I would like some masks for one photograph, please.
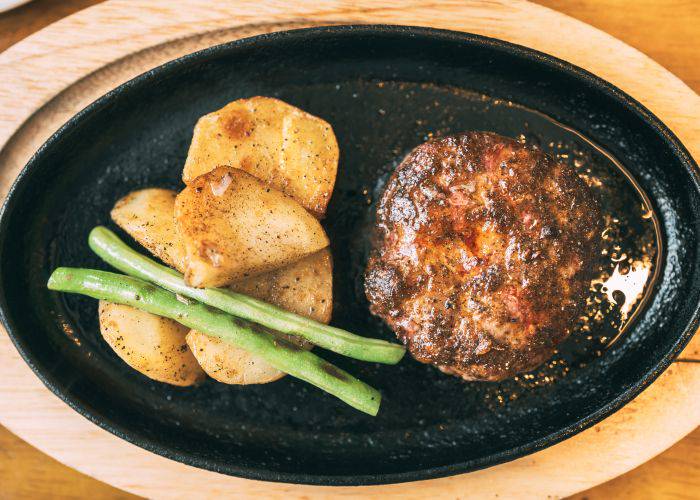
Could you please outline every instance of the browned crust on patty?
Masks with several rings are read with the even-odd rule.
[[[557,344],[566,338],[582,309],[598,259],[601,227],[599,205],[589,188],[569,166],[557,162],[537,148],[492,133],[470,132],[429,141],[415,148],[397,168],[389,180],[378,206],[375,245],[366,270],[365,289],[373,313],[383,318],[416,359],[469,380],[500,380],[536,367],[551,356]]]

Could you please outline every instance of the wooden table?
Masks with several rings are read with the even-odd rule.
[[[606,31],[649,55],[688,83],[696,92],[700,91],[700,3],[690,0],[676,0],[659,2],[654,0],[536,0],[537,2],[565,13]],[[91,496],[114,499],[135,497],[70,469],[28,445],[0,426],[0,498],[32,498],[49,496],[53,498],[84,498]],[[666,452],[640,467],[620,477],[580,494],[575,498],[700,498],[700,428]],[[99,2],[101,0],[37,0],[31,4],[0,16],[0,51],[45,26],[76,11]]]

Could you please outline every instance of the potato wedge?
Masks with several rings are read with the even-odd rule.
[[[232,102],[223,108],[200,118],[196,125],[183,172],[183,181],[188,184],[197,177],[221,165],[226,165],[242,169],[295,199],[318,217],[324,214],[335,184],[339,154],[338,144],[330,123],[277,99],[266,97],[253,97]]]
[[[284,268],[232,284],[231,289],[266,301],[288,310],[314,319],[326,323],[330,321],[332,306],[332,263],[330,250],[326,248]],[[259,384],[268,383],[282,378],[285,374],[271,366],[263,360],[231,345],[192,329],[187,336],[188,345],[206,373],[219,382],[230,384]],[[284,335],[285,338],[308,349],[313,346],[298,337]]]
[[[321,322],[329,322],[332,309],[332,262],[330,249],[326,248],[281,268],[230,284],[232,290],[245,294],[276,305],[286,310],[309,317]],[[137,241],[167,264],[184,273],[184,247],[177,233],[174,216],[175,199],[177,195],[176,191],[164,189],[145,189],[133,192],[118,201],[111,213],[115,222]]]
[[[179,270],[185,269],[185,252],[181,240],[177,234],[174,216],[174,208],[177,192],[167,189],[151,188],[131,192],[117,202],[111,212],[111,217],[116,224],[142,245],[166,264]]]
[[[178,386],[190,386],[204,379],[205,374],[185,342],[188,328],[170,319],[161,317],[124,305],[100,301],[99,306],[99,316],[100,330],[104,339],[121,359],[133,368],[151,379]]]
[[[329,249],[326,248],[281,268],[232,284],[231,289],[244,293],[322,322],[329,322],[332,309],[332,262]],[[167,264],[179,270],[184,271],[184,248],[177,232],[174,218],[175,192],[161,189],[146,189],[129,194],[116,204],[111,214],[118,225]],[[193,331],[186,336],[186,341],[203,370],[213,378],[223,383],[236,384],[267,383],[281,378],[284,374],[257,357],[199,332]],[[125,306],[120,306],[124,322],[129,315],[136,321],[156,323],[162,318]],[[181,249],[179,253],[173,253],[173,249]]]
[[[277,270],[236,282],[228,286],[231,290],[257,298],[276,305],[284,309],[320,322],[327,323],[331,320],[332,306],[332,262],[330,250],[326,248],[303,259]]]
[[[271,188],[258,179],[242,170],[229,167],[219,167],[196,178],[177,196],[175,204],[175,216],[178,232],[184,244],[186,257],[185,268],[185,279],[192,287],[213,287],[222,286],[287,265],[328,246],[329,240],[319,222],[293,199]]]
[[[332,309],[332,262],[330,250],[326,248],[289,265],[257,276],[233,283],[230,288],[235,291],[249,295],[291,311],[314,319],[321,322],[329,322]],[[143,189],[129,194],[117,202],[111,213],[113,220],[132,237],[168,265],[184,273],[184,247],[177,233],[174,214],[176,191],[164,189]]]
[[[332,261],[329,248],[325,248],[298,261],[281,268],[232,284],[230,288],[291,311],[326,323],[330,321],[332,309]],[[173,216],[176,192],[158,189],[149,189],[132,193],[118,202],[112,213],[116,223],[153,253],[158,252],[164,262],[182,272],[184,268],[184,249],[177,233]],[[193,330],[186,338],[186,342],[204,371],[215,380],[231,384],[252,384],[272,382],[285,375],[261,359],[231,345]],[[120,306],[122,317],[133,316],[135,321],[157,322],[161,318],[126,306]],[[182,248],[183,259],[174,258],[172,252],[173,248]]]
[[[278,380],[286,375],[270,365],[262,359],[244,350],[195,330],[191,330],[186,337],[187,344],[202,368],[210,377],[222,383],[237,385],[262,384]],[[301,346],[305,349],[311,349],[312,345],[297,337],[285,335],[284,338]]]

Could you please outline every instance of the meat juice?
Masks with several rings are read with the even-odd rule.
[[[378,92],[392,86],[401,87],[408,100],[416,96],[415,143],[407,148],[394,147],[392,160],[383,166],[384,173],[375,184],[365,186],[360,193],[364,204],[373,206],[381,194],[389,176],[412,147],[425,140],[467,130],[487,130],[536,145],[559,161],[570,165],[595,193],[601,202],[604,229],[600,235],[602,242],[602,255],[590,288],[583,315],[572,329],[570,337],[561,344],[553,357],[538,369],[515,377],[511,381],[524,388],[551,384],[574,368],[583,368],[617,342],[627,332],[646,304],[659,274],[662,249],[660,223],[648,197],[622,162],[581,133],[538,111],[507,101],[460,89],[422,84],[395,82],[365,83],[368,88],[375,85]],[[485,398],[500,404],[517,397],[517,391],[508,390],[512,383],[494,385],[494,391],[486,391]],[[391,114],[391,105],[376,109],[377,118],[382,119]],[[433,99],[426,99],[426,93],[433,93]]]
[[[602,241],[601,262],[596,276],[592,281],[584,312],[568,340],[561,344],[557,353],[542,370],[515,378],[526,385],[548,383],[568,372],[572,364],[582,366],[601,355],[624,335],[647,303],[659,275],[662,246],[660,223],[648,197],[628,170],[611,154],[580,133],[540,113],[508,103],[504,103],[524,113],[532,114],[534,119],[548,122],[561,130],[561,140],[544,142],[533,133],[522,134],[519,139],[539,143],[541,148],[562,162],[570,164],[598,196],[602,204],[601,209],[605,228],[600,236]]]

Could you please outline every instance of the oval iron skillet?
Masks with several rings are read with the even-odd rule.
[[[0,221],[0,303],[4,322],[19,351],[45,384],[78,412],[114,434],[151,451],[194,466],[248,478],[299,483],[342,485],[400,482],[456,474],[510,460],[560,441],[616,411],[655,379],[687,342],[697,327],[700,284],[698,241],[700,206],[696,166],[671,132],[636,101],[593,75],[547,55],[504,42],[468,34],[409,27],[363,26],[308,29],[260,36],[206,49],[156,68],[115,89],[75,116],[36,153],[13,186]],[[460,131],[471,118],[461,118],[459,101],[452,101],[456,114],[435,111],[452,86],[527,105],[579,130],[621,159],[653,200],[666,238],[662,272],[653,298],[633,328],[604,355],[549,385],[526,390],[509,381],[499,384],[464,383],[407,357],[399,366],[376,366],[323,355],[380,389],[385,396],[379,416],[373,419],[290,377],[264,386],[230,387],[210,381],[195,389],[178,389],[146,379],[122,363],[100,338],[95,300],[49,293],[44,285],[55,265],[105,267],[89,250],[85,239],[93,225],[110,224],[109,211],[115,200],[134,189],[149,186],[180,187],[180,174],[196,118],[237,98],[258,95],[277,96],[329,121],[335,128],[342,151],[337,185],[325,224],[332,241],[335,264],[335,324],[366,335],[392,338],[392,334],[368,314],[360,277],[367,244],[366,225],[372,209],[365,196],[429,130]],[[480,128],[515,134],[524,125],[511,117],[484,109]],[[381,81],[426,83],[431,85],[383,85]],[[517,397],[503,405],[495,402],[497,394]]]

